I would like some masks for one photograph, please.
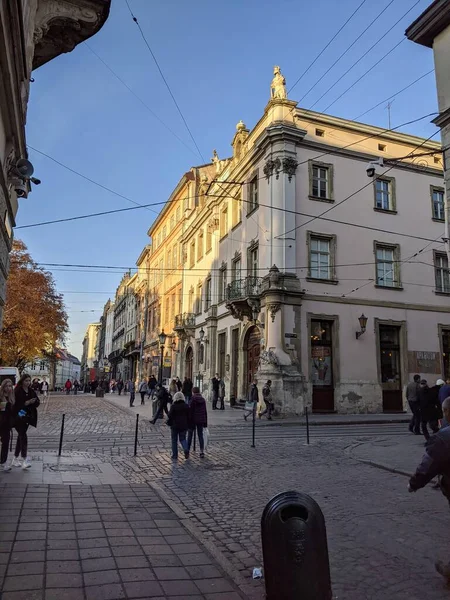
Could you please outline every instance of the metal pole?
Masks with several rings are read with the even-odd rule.
[[[309,427],[309,421],[308,412],[308,408],[306,405],[305,410],[306,423],[307,441],[308,446],[310,442]]]
[[[139,414],[136,414],[136,423],[135,432],[134,451],[134,456],[138,455],[137,454],[138,435],[139,418]]]
[[[253,409],[252,428],[252,443],[251,447],[254,448],[255,448],[255,437],[256,417],[256,403],[254,403]]]
[[[160,385],[162,385],[163,379],[163,364],[164,350],[164,346],[161,345],[160,349],[161,353],[160,358],[160,382],[159,380]]]
[[[63,440],[64,430],[65,414],[63,414],[62,417],[61,427],[60,436],[59,447],[58,456],[61,456],[62,450]]]

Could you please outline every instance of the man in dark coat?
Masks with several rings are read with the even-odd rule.
[[[438,429],[438,419],[440,418],[441,414],[440,404],[438,398],[439,390],[438,386],[429,387],[426,380],[422,379],[420,383],[420,388],[418,392],[418,397],[420,408],[422,432],[427,441],[430,437],[427,425],[429,422],[434,434]]]
[[[220,382],[220,378],[219,374],[215,373],[217,374],[211,379],[212,391],[212,409],[215,410],[217,409],[217,404],[219,396]]]
[[[155,424],[158,418],[162,417],[164,411],[168,417],[169,413],[167,406],[169,402],[169,394],[165,387],[160,384],[156,385],[156,396],[158,403],[158,408],[155,416],[150,422],[153,424]]]
[[[199,387],[193,387],[193,393],[189,407],[189,421],[188,444],[188,448],[190,449],[195,429],[198,435],[200,450],[200,458],[204,458],[204,451],[205,447],[204,432],[208,425],[207,418],[207,412],[206,401],[200,393]]]
[[[450,506],[450,426],[447,426],[431,437],[426,445],[426,451],[415,473],[410,479],[408,488],[410,492],[415,492],[429,483],[434,477],[439,476],[440,482],[440,488],[443,494],[447,499]],[[441,575],[447,579],[447,583],[450,584],[450,563],[446,564],[442,561],[438,561],[435,565],[436,569]],[[446,421],[450,423],[450,397],[443,401],[442,408]]]
[[[173,403],[170,409],[167,423],[171,428],[172,454],[172,460],[178,460],[178,439],[183,448],[186,460],[189,458],[189,450],[188,443],[186,440],[186,434],[188,427],[189,408],[185,401],[184,395],[180,392],[174,393]]]

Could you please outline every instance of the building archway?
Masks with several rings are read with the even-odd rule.
[[[194,359],[192,346],[189,346],[186,351],[185,360],[185,377],[189,378],[192,382],[193,380],[193,359]]]
[[[252,325],[247,331],[245,335],[243,349],[244,347],[244,358],[245,386],[244,393],[247,398],[250,386],[250,385],[254,379],[259,366],[261,349],[261,331],[256,325]]]

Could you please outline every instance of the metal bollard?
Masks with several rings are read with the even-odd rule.
[[[58,456],[61,456],[62,450],[63,441],[64,429],[65,418],[65,414],[63,414],[62,417],[61,428],[60,432],[60,436],[59,447]]]
[[[135,432],[134,451],[134,456],[138,455],[137,454],[138,435],[139,418],[139,414],[136,414],[136,421]]]
[[[306,405],[305,410],[306,425],[307,441],[308,446],[310,442],[309,425],[309,421],[308,408]]]
[[[332,600],[331,582],[325,522],[322,511],[316,502],[306,494],[293,491],[288,491],[279,494],[270,500],[264,509],[261,521],[266,600]]]

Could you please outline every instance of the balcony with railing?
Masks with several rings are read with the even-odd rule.
[[[245,278],[233,281],[227,286],[226,293],[226,304],[232,315],[241,320],[246,316],[252,320],[256,320],[260,307],[260,296],[262,288],[262,278],[251,276]]]
[[[195,313],[183,313],[175,316],[174,325],[173,329],[177,333],[180,338],[188,337],[194,334],[195,328]]]

